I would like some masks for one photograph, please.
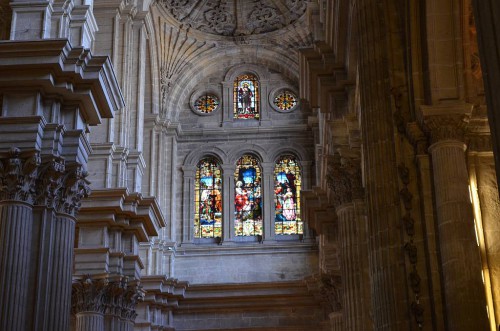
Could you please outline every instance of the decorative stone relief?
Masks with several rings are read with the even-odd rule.
[[[264,33],[274,31],[282,28],[294,22],[304,14],[307,6],[307,1],[303,0],[269,0],[247,1],[223,0],[212,0],[208,1],[200,0],[160,0],[160,2],[177,20],[190,26],[197,30],[213,34],[225,36],[238,36]]]
[[[333,202],[336,207],[338,207],[346,203],[351,203],[355,199],[360,199],[364,197],[364,192],[361,179],[361,170],[359,161],[351,160],[346,158],[342,160],[339,154],[336,153],[328,162],[327,167],[328,174],[326,175],[326,179],[328,187],[332,191]],[[341,164],[343,160],[345,164]]]
[[[40,156],[38,151],[31,151],[27,153],[23,153],[17,148],[12,148],[11,150],[0,156],[0,200],[16,200],[31,203],[33,203],[35,196],[35,186],[37,174],[37,169],[41,161]]]
[[[330,307],[333,312],[342,310],[342,281],[340,275],[330,274],[325,274],[321,276],[319,287],[320,293],[325,300],[327,301]]]

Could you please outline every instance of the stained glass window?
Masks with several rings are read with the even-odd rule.
[[[303,234],[303,223],[300,217],[300,201],[301,179],[301,175],[299,166],[295,157],[290,155],[285,155],[280,158],[275,165],[274,174],[275,185],[274,189],[275,211],[275,233],[279,235]]]
[[[205,158],[200,161],[196,169],[195,182],[195,206],[194,229],[194,238],[213,238],[222,236],[222,179],[220,166],[216,160],[212,158]]]
[[[292,92],[288,90],[283,90],[280,92],[275,96],[273,101],[275,106],[280,110],[283,111],[288,111],[294,108],[297,104],[297,99],[296,95]]]
[[[196,100],[194,105],[196,110],[201,113],[208,114],[216,110],[219,105],[219,99],[214,95],[210,94],[206,94],[201,96]]]
[[[235,207],[235,236],[251,236],[262,235],[262,229],[263,225],[262,218],[261,174],[261,171],[256,158],[250,155],[245,155],[238,160],[234,176],[235,178],[235,199],[234,203]]]
[[[234,118],[243,119],[259,119],[260,115],[259,104],[259,83],[256,77],[250,74],[245,74],[237,77],[234,83]]]

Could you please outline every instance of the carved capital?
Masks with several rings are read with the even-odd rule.
[[[40,163],[40,156],[38,151],[22,152],[17,148],[13,148],[5,153],[0,154],[0,200],[16,200],[29,203],[33,203],[35,195],[35,185],[38,167]]]
[[[326,175],[326,179],[328,186],[332,193],[333,201],[334,204],[337,208],[343,204],[350,203],[355,199],[359,199],[363,198],[364,194],[361,177],[361,168],[359,162],[347,158],[341,159],[340,154],[336,154],[328,160],[327,166],[328,174]]]
[[[406,134],[410,142],[414,147],[417,155],[423,155],[427,154],[427,148],[428,150],[427,142],[427,138],[424,132],[421,128],[417,122],[411,122],[406,125]]]
[[[432,144],[445,140],[457,140],[463,142],[465,141],[465,136],[470,116],[465,114],[447,114],[445,115],[436,115],[428,117],[424,119],[425,129],[429,135],[431,143]]]
[[[107,279],[92,279],[90,275],[86,275],[83,279],[74,282],[72,288],[72,313],[75,314],[83,312],[87,312],[104,313],[105,309],[104,298],[108,284]]]
[[[135,310],[137,303],[144,299],[145,292],[137,281],[129,282],[128,278],[125,276],[122,280],[110,283],[107,288],[105,296],[106,314],[117,316],[130,321],[134,321],[137,315]]]
[[[38,173],[38,177],[36,181],[36,193],[35,204],[45,206],[49,208],[55,208],[55,204],[58,192],[60,189],[62,183],[62,179],[65,171],[65,163],[62,158],[52,157],[49,159],[44,161],[39,168]]]
[[[90,194],[90,188],[89,186],[90,182],[85,178],[89,175],[80,164],[76,164],[69,167],[66,172],[62,180],[61,186],[58,192],[55,203],[56,211],[74,216],[78,213],[80,208],[82,199]]]

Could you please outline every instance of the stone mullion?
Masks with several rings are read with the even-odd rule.
[[[402,241],[401,234],[398,228],[400,217],[398,202],[398,183],[394,175],[397,171],[395,155],[394,129],[389,88],[388,54],[383,41],[387,38],[387,27],[385,23],[383,8],[377,0],[365,0],[358,3],[357,11],[360,35],[360,67],[361,105],[361,123],[364,134],[365,167],[367,182],[366,187],[368,195],[370,258],[370,273],[372,277],[372,293],[373,317],[375,329],[382,330],[408,329],[408,301],[405,280],[405,271],[403,266]]]
[[[223,190],[222,194],[223,198],[222,204],[223,202],[223,241],[231,241],[234,237],[234,221],[233,217],[234,213],[234,188],[235,190],[234,178],[235,166],[230,166],[222,165],[223,173]]]
[[[262,183],[261,181],[262,189],[262,209],[263,229],[264,227],[263,236],[263,240],[274,240],[276,235],[274,225],[274,182],[274,163],[262,163]]]
[[[13,201],[4,201],[0,203],[0,330],[25,330],[27,316],[29,272],[30,261],[31,241],[33,222],[33,210],[32,205],[25,203]]]
[[[447,325],[450,330],[488,330],[488,322],[486,312],[486,302],[481,273],[481,265],[474,227],[474,218],[470,201],[468,187],[468,176],[465,155],[465,144],[458,140],[446,139],[434,143],[429,149],[431,153],[434,177],[434,183],[441,257],[441,264],[443,275],[444,295]],[[460,278],[455,277],[462,274]]]

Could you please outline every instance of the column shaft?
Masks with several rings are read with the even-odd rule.
[[[19,203],[12,201],[3,201],[0,205],[0,330],[10,331],[25,330],[27,314],[26,309],[28,302],[28,294],[29,268],[31,245],[31,237],[33,221],[32,207],[27,204]]]
[[[445,140],[434,144],[430,148],[432,159],[434,175],[434,183],[438,221],[438,227],[445,298],[445,305],[448,329],[456,331],[477,330],[487,330],[489,326],[486,311],[486,302],[481,273],[481,262],[474,229],[474,219],[468,189],[468,176],[464,151],[466,146],[461,141]]]
[[[89,312],[85,312],[76,314],[76,326],[75,331],[100,331],[104,330],[104,319],[103,315],[99,313]]]
[[[343,306],[345,321],[345,330],[354,331],[366,331],[368,328],[365,315],[369,306],[365,301],[363,288],[364,284],[363,269],[366,264],[366,252],[362,250],[365,238],[363,225],[360,216],[353,203],[348,203],[340,206],[337,210],[339,229],[339,238],[341,249],[341,266],[344,296],[343,299]]]

